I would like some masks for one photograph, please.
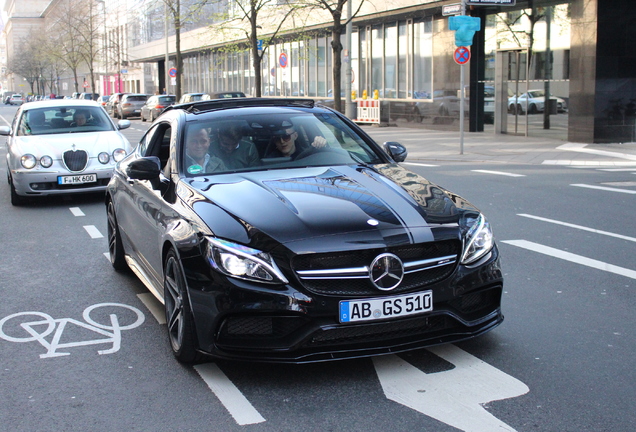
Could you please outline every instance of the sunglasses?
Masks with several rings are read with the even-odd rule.
[[[288,141],[296,132],[295,131],[290,134],[285,134],[281,135],[281,139],[284,141]]]

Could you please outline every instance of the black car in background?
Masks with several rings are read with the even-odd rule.
[[[394,141],[378,145],[354,123],[342,115],[305,99],[236,98],[175,105],[166,109],[147,132],[133,152],[118,164],[106,192],[109,249],[112,266],[119,271],[132,270],[165,306],[169,342],[178,361],[197,362],[205,355],[229,359],[301,363],[393,353],[475,337],[502,323],[501,300],[503,281],[498,252],[488,220],[478,209],[461,198],[400,165],[408,151]],[[222,140],[227,144],[238,153],[222,154]],[[230,163],[233,155],[245,164]]]

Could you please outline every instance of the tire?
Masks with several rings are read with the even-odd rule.
[[[535,104],[531,104],[529,107],[528,113],[531,114],[535,114],[537,113],[537,109]]]
[[[16,190],[12,181],[11,177],[9,175],[8,179],[10,186],[10,190],[11,204],[14,206],[20,206],[26,203],[26,198],[22,196],[17,194]]]
[[[129,268],[125,258],[125,254],[117,221],[112,201],[109,201],[107,209],[107,234],[109,249],[109,253],[111,264],[115,270],[120,272],[127,271]]]
[[[143,115],[143,111],[140,116],[141,122],[146,122],[146,119]]]
[[[181,264],[174,250],[170,250],[166,257],[164,265],[164,300],[168,335],[171,348],[175,357],[179,362],[188,364],[197,362],[201,360],[202,356],[196,349],[194,324],[191,311],[184,274]]]

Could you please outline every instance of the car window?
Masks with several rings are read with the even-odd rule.
[[[17,128],[17,135],[36,135],[104,131],[111,131],[115,130],[107,115],[101,107],[72,106],[70,107],[51,107],[31,109],[23,111],[20,121]],[[76,120],[81,116],[86,120],[81,122]]]
[[[163,103],[173,103],[176,101],[176,97],[172,96],[163,96],[158,99]]]
[[[128,96],[126,97],[126,101],[142,101],[142,102],[147,100],[147,96],[139,95],[137,96]]]
[[[171,131],[172,131],[170,123],[163,122],[153,126],[144,136],[140,142],[137,151],[140,155],[145,157],[150,156],[155,156],[160,158],[162,171],[165,167],[170,155],[170,147]]]
[[[313,114],[296,112],[291,114],[247,114],[228,118],[224,116],[217,116],[213,119],[188,122],[181,148],[181,172],[187,176],[256,170],[293,168],[311,166],[340,165],[358,163],[381,163],[383,159],[372,146],[361,138],[335,115],[330,113]],[[222,153],[223,136],[231,129],[240,150],[238,154],[257,153],[256,162],[248,166],[228,168],[228,155]],[[282,141],[287,142],[293,138],[294,151],[286,155],[280,150]]]

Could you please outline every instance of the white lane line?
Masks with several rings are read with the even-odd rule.
[[[85,216],[85,215],[79,207],[72,207],[68,209],[72,212],[72,214],[77,217]]]
[[[104,237],[94,225],[86,225],[88,226],[84,226],[84,228],[93,239],[102,238]]]
[[[634,171],[634,168],[601,168],[603,169],[598,169],[599,171],[612,172],[625,172]]]
[[[610,232],[595,229],[583,226],[577,225],[555,220],[532,215],[526,214],[516,214],[519,216],[560,225],[581,230],[617,238],[629,241],[636,242],[636,238]]]
[[[636,190],[630,190],[614,188],[600,186],[583,184],[571,184],[570,186],[585,188],[600,190],[606,191],[623,193],[630,194],[636,194]]]
[[[490,174],[506,176],[515,177],[525,177],[525,175],[496,171],[484,170],[471,170],[474,172]]]
[[[501,242],[543,254],[600,270],[631,278],[636,280],[636,271],[629,269],[617,266],[571,253],[539,244],[524,240],[510,240]]]
[[[146,307],[154,317],[160,325],[166,324],[165,311],[162,304],[155,298],[153,294],[149,293],[143,293],[136,295],[140,300]]]
[[[194,368],[212,391],[218,398],[239,425],[246,425],[264,422],[266,421],[255,409],[240,391],[219,368],[215,363],[206,363],[194,366]]]
[[[428,164],[420,163],[406,162],[401,163],[404,165],[409,165],[427,167],[439,167],[439,165]]]
[[[636,166],[636,162],[620,161],[593,161],[571,160],[545,160],[541,163],[547,165],[552,165],[569,166],[575,168],[593,168],[607,166]]]

